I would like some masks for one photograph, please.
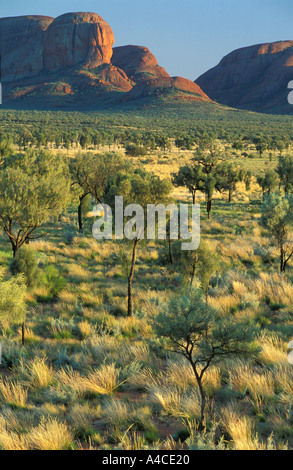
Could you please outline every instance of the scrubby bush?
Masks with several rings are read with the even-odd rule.
[[[41,281],[41,271],[39,267],[39,262],[35,251],[28,245],[27,245],[17,252],[17,253],[10,265],[10,270],[13,275],[24,274],[26,284],[30,288],[36,287]]]
[[[146,149],[144,147],[137,145],[131,144],[127,146],[125,150],[126,150],[126,155],[134,157],[145,156],[147,153]]]
[[[45,268],[44,273],[44,284],[48,287],[49,291],[52,296],[53,297],[57,297],[58,295],[66,285],[66,282],[64,278],[60,273],[57,268],[51,265],[50,265]]]

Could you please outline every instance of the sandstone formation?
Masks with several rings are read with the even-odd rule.
[[[23,17],[3,18],[0,19],[0,52],[1,58],[2,80],[8,82],[17,80],[26,77],[38,74],[43,68],[43,33],[53,21],[53,18],[42,16],[21,16]]]
[[[44,35],[44,66],[45,70],[52,71],[82,63],[89,68],[94,68],[104,63],[110,63],[112,55],[112,47],[114,43],[114,36],[111,28],[99,15],[90,13],[68,13],[59,17],[52,22],[47,29]]]
[[[147,79],[163,77],[169,77],[169,75],[163,68],[159,66],[155,56],[146,47],[129,45],[113,48],[112,64],[126,72],[129,77],[137,83]]]
[[[3,102],[16,104],[20,102],[31,108],[42,106],[53,108],[96,108],[116,105],[126,101],[140,99],[146,97],[159,97],[168,95],[169,99],[209,100],[197,84],[179,77],[171,77],[158,63],[154,55],[145,47],[131,45],[113,48],[114,36],[111,28],[102,17],[94,13],[68,13],[55,18],[40,16],[31,16],[0,19],[0,50],[2,64]]]
[[[148,80],[140,83],[136,85],[133,89],[128,95],[128,99],[136,99],[148,96],[155,94],[160,94],[172,90],[176,92],[184,92],[188,94],[191,99],[205,101],[211,101],[207,95],[202,91],[200,87],[193,82],[189,80],[185,79],[181,77],[163,77],[156,79]]]
[[[220,103],[234,107],[261,112],[290,114],[293,110],[293,107],[288,104],[288,84],[293,78],[293,41],[283,41],[281,42],[269,43],[251,46],[239,49],[232,52],[222,59],[219,64],[198,78],[196,82],[212,99]]]

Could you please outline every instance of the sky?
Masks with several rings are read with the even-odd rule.
[[[85,11],[97,13],[105,19],[111,26],[115,37],[115,46],[132,44],[148,47],[156,57],[159,63],[172,76],[180,76],[194,80],[203,73],[219,63],[223,56],[235,49],[255,44],[284,40],[293,40],[292,20],[293,16],[293,0],[49,0],[14,0],[10,2],[6,0],[0,0],[0,17],[28,15],[40,15],[56,17],[64,13]]]

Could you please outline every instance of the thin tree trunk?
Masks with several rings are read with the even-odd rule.
[[[26,344],[25,343],[25,322],[23,322],[22,325],[22,345]]]
[[[285,273],[286,266],[284,250],[283,251],[283,247],[281,244],[280,257],[280,271],[281,273]]]
[[[132,259],[130,271],[128,278],[128,316],[131,317],[133,312],[132,297],[132,283],[134,275],[134,272],[136,260],[137,248],[139,240],[135,238],[134,242],[132,255]]]
[[[82,233],[83,229],[82,211],[82,203],[84,196],[80,196],[82,197],[79,197],[78,216],[78,222],[79,232]]]
[[[192,269],[190,283],[190,288],[192,288],[193,283],[195,275],[196,263],[195,261],[192,266]]]
[[[207,207],[208,219],[210,219],[210,215],[212,203],[212,201],[207,201]]]
[[[171,246],[171,240],[169,235],[168,240],[168,252],[170,265],[174,264],[173,263],[172,251]]]
[[[202,386],[201,379],[198,383],[201,397],[201,412],[200,425],[201,429],[204,429],[205,427],[205,413],[206,401],[206,397]]]
[[[232,195],[233,191],[231,190],[229,190],[229,203],[233,202],[232,201]]]
[[[200,426],[200,430],[206,429],[205,428],[205,416],[206,400],[206,396],[203,387],[202,382],[202,378],[197,371],[195,365],[190,356],[189,360],[193,369],[196,379],[198,385],[201,398],[201,409]]]

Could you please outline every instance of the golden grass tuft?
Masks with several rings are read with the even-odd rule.
[[[12,405],[19,407],[25,407],[27,402],[27,398],[28,392],[21,384],[10,381],[1,378],[0,383],[0,398],[3,402],[7,404]]]
[[[233,442],[233,446],[235,450],[261,450],[259,443],[255,440],[254,431],[254,426],[252,421],[249,417],[245,416],[240,416],[232,410],[226,409],[228,410],[223,410],[222,420],[226,431],[229,435]]]
[[[112,364],[110,365],[103,365],[98,369],[93,369],[85,376],[81,375],[77,372],[69,368],[59,370],[56,375],[58,386],[71,392],[76,394],[77,397],[83,397],[89,394],[98,395],[110,395],[117,389],[120,384],[119,379],[120,371]]]
[[[28,438],[29,444],[32,449],[41,450],[68,450],[74,439],[73,432],[71,431],[66,423],[62,423],[55,419],[50,419],[47,421],[43,421],[35,428],[29,433]]]
[[[257,342],[261,348],[260,355],[259,353],[259,358],[263,363],[268,365],[279,364],[288,364],[288,359],[287,355],[286,346],[282,340],[276,335],[269,336],[264,333],[258,340]]]
[[[78,323],[78,328],[82,338],[84,338],[83,339],[88,337],[92,334],[94,334],[96,330],[95,329],[92,324],[87,321],[88,320],[84,320]]]
[[[0,448],[1,450],[12,451],[18,451],[29,450],[29,445],[28,440],[26,435],[20,435],[16,433],[12,432],[0,431]]]
[[[230,370],[230,383],[234,388],[242,393],[246,393],[248,391],[253,398],[257,399],[260,397],[264,399],[274,396],[274,381],[273,374],[269,371],[258,370],[254,370],[251,366],[240,361],[235,361],[237,365],[231,372]]]
[[[29,361],[25,364],[22,363],[21,367],[25,376],[25,381],[30,387],[38,389],[42,389],[47,387],[52,384],[54,377],[53,368],[46,363],[46,358],[36,358],[33,360]]]

